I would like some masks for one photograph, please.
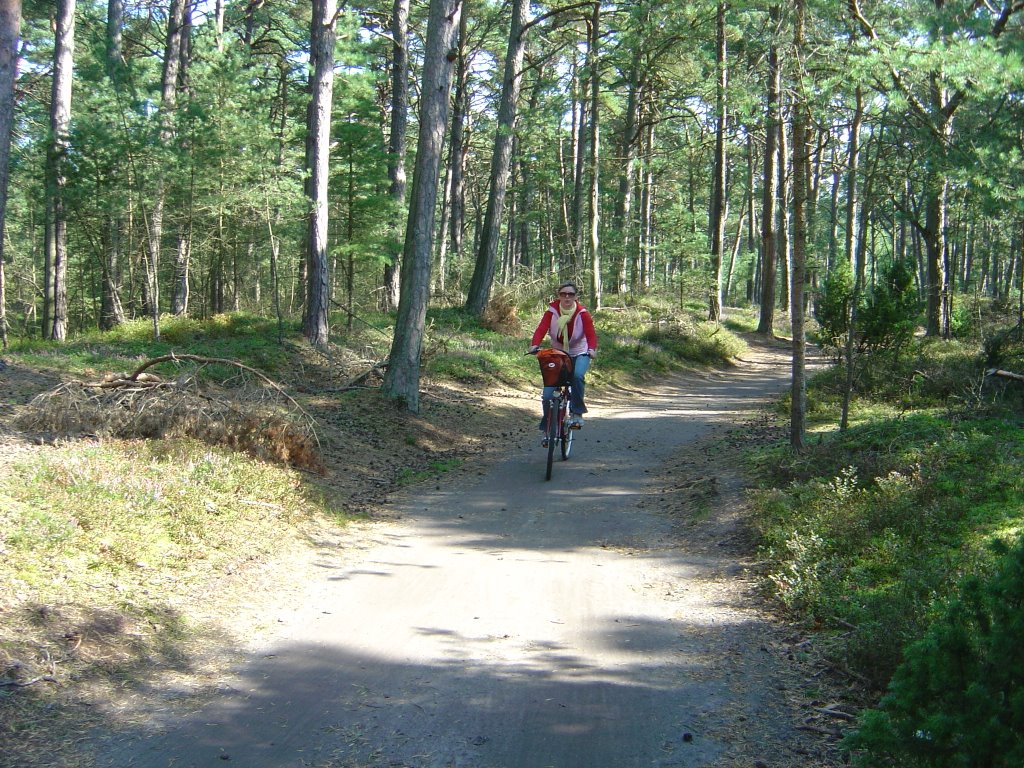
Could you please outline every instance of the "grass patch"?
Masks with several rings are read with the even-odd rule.
[[[214,602],[203,607],[203,597],[225,589],[225,582],[251,585],[250,579],[271,557],[301,544],[306,526],[321,518],[344,519],[304,485],[300,473],[191,440],[71,442],[6,464],[0,476],[0,581],[4,586],[0,610],[0,678],[16,681],[46,680],[24,688],[0,687],[0,752],[25,756],[25,765],[46,754],[66,765],[77,764],[75,741],[65,730],[101,725],[102,708],[68,707],[81,696],[115,699],[132,689],[169,673],[197,671],[194,650],[208,643],[222,644]]]
[[[61,344],[38,340],[15,340],[9,352],[26,365],[82,377],[96,377],[108,372],[130,372],[145,360],[177,352],[216,358],[240,360],[268,374],[281,373],[290,357],[288,349],[278,342],[278,329],[276,321],[244,314],[216,315],[203,321],[190,318],[164,317],[161,321],[161,340],[154,340],[151,321],[144,319],[131,320],[107,332],[93,331],[81,334]],[[237,374],[237,369],[226,366],[206,366],[203,374],[213,380],[222,381]],[[177,369],[173,363],[156,366],[154,372],[173,376]],[[293,335],[297,328],[290,326],[285,331]]]
[[[465,462],[461,459],[450,459],[433,462],[426,468],[421,470],[416,470],[409,468],[403,468],[399,473],[397,480],[397,484],[401,486],[412,485],[433,478],[440,478],[441,475],[461,467]]]
[[[179,583],[193,582],[266,556],[275,549],[283,528],[295,525],[311,512],[328,513],[303,492],[296,472],[191,441],[71,443],[40,457],[12,465],[0,478],[0,494],[5,502],[0,514],[4,557],[0,563],[1,578],[21,601],[33,603],[70,602],[101,603],[111,606],[144,605],[147,591],[158,587],[169,571]]]

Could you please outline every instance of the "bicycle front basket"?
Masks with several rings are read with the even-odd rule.
[[[573,369],[573,363],[569,355],[562,351],[548,348],[538,351],[537,357],[543,380],[544,386],[562,386],[568,383],[572,375]]]

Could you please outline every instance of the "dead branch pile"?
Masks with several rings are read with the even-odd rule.
[[[254,369],[234,361],[186,355],[171,355],[147,361],[132,374],[110,374],[95,382],[69,381],[37,396],[15,416],[14,425],[23,431],[57,437],[171,438],[188,437],[246,452],[256,457],[321,472],[323,466],[313,418],[273,381]],[[240,372],[227,386],[201,380],[198,374],[202,367],[213,364],[233,366]],[[179,375],[171,380],[146,371],[155,365],[170,362],[178,365]]]

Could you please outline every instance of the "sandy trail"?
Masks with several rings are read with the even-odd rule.
[[[772,640],[778,629],[752,604],[741,566],[727,551],[680,541],[678,522],[664,512],[664,462],[723,425],[735,425],[788,383],[785,355],[762,349],[733,370],[701,377],[675,377],[643,391],[606,391],[591,398],[591,412],[568,463],[557,461],[551,482],[543,481],[543,452],[532,434],[495,465],[430,491],[419,487],[392,503],[400,518],[371,525],[358,558],[344,547],[323,546],[313,580],[258,638],[232,676],[200,708],[160,707],[147,724],[105,740],[97,753],[98,766],[194,767],[230,764],[249,767],[584,768],[651,766],[807,765],[808,747],[795,740],[792,674]],[[729,504],[731,483],[723,476],[717,504]]]

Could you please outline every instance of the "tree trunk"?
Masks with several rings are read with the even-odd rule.
[[[710,214],[710,281],[708,319],[717,323],[721,318],[723,295],[722,270],[726,235],[727,200],[726,195],[726,168],[727,158],[726,147],[727,109],[726,94],[728,73],[727,64],[727,46],[725,32],[725,2],[718,2],[716,17],[716,118],[715,151]]]
[[[409,94],[408,23],[410,0],[394,0],[392,15],[391,121],[390,125],[388,173],[390,184],[389,192],[393,207],[392,236],[389,240],[389,246],[392,250],[390,263],[385,266],[383,293],[385,312],[398,306],[400,287],[400,260],[399,235],[406,194],[406,179],[405,160],[406,156]]]
[[[434,222],[440,164],[448,116],[454,55],[450,54],[455,44],[463,0],[430,0],[421,91],[418,140],[403,258],[401,294],[394,339],[382,388],[384,396],[402,401],[412,413],[419,411],[420,362],[429,294]]]
[[[761,334],[774,334],[774,325],[776,260],[776,249],[777,245],[775,228],[777,199],[778,161],[777,139],[778,135],[778,100],[781,87],[777,44],[773,40],[769,49],[766,105],[762,211],[761,232],[762,246],[761,295],[759,321],[757,332]],[[778,6],[771,6],[770,15],[773,25],[772,34],[776,34],[781,12]]]
[[[584,126],[586,122],[586,105],[589,81],[579,77],[579,63],[574,60],[573,86],[574,98],[572,117],[573,171],[572,224],[571,237],[571,270],[574,280],[580,267],[581,256],[583,249],[585,161],[586,154],[585,147],[586,143]]]
[[[449,163],[450,176],[449,233],[452,260],[460,260],[463,252],[463,240],[465,229],[465,202],[466,196],[465,173],[468,148],[465,138],[466,123],[469,118],[468,105],[468,88],[469,66],[467,51],[467,26],[468,14],[465,6],[460,17],[456,70]],[[441,275],[441,285],[445,285],[446,275]]]
[[[66,339],[68,323],[67,280],[67,211],[65,205],[66,171],[71,112],[76,0],[57,0],[53,79],[50,115],[51,145],[49,149],[47,190],[49,219],[48,224],[50,246],[47,253],[51,256],[51,272],[46,276],[52,297],[52,322],[47,334],[53,340],[62,341]]]
[[[17,58],[21,19],[21,0],[0,0],[0,342],[5,350],[8,346],[8,333],[6,311],[5,247],[6,213],[8,196],[11,140],[14,117],[14,89],[17,73]]]
[[[178,226],[177,239],[177,245],[174,262],[174,284],[171,310],[173,315],[181,317],[188,314],[190,293],[190,239],[187,232],[187,225],[183,223]]]
[[[122,234],[124,227],[124,217],[120,210],[111,210],[107,220],[107,240],[101,266],[101,304],[99,326],[103,330],[109,330],[126,321],[120,295],[122,250]],[[122,59],[123,0],[108,0],[107,19],[107,55],[106,64],[108,77],[115,91],[120,91],[124,80],[124,70]]]
[[[592,311],[601,309],[603,291],[601,269],[600,236],[600,132],[599,110],[600,78],[599,44],[600,38],[600,14],[601,4],[599,0],[594,3],[590,27],[590,43],[588,51],[588,66],[591,86],[589,175],[590,189],[589,199],[590,237],[590,301]]]
[[[650,121],[646,127],[644,142],[645,147],[643,167],[639,178],[640,190],[640,220],[637,240],[638,282],[642,291],[649,289],[652,283],[653,229],[654,207],[654,156],[655,152],[654,139],[654,122]]]
[[[779,135],[778,158],[779,188],[779,197],[777,215],[779,219],[778,228],[778,260],[781,273],[780,278],[780,306],[785,308],[786,313],[789,313],[791,290],[791,254],[789,205],[791,197],[790,154],[787,122],[783,113],[778,121]]]
[[[524,27],[526,23],[530,0],[514,0],[507,47],[495,138],[490,170],[489,193],[479,248],[467,298],[466,308],[471,314],[479,316],[485,311],[489,301],[501,232],[513,144],[514,126],[522,80],[522,67],[525,51]]]
[[[331,115],[333,102],[334,54],[337,4],[335,0],[314,0],[311,31],[312,80],[310,84],[311,96],[308,113],[307,170],[309,174],[308,191],[310,206],[306,260],[307,267],[306,300],[303,327],[305,338],[314,346],[325,345],[329,339],[329,322],[330,290],[328,260],[329,209],[328,190],[331,129]]]
[[[628,95],[625,109],[621,153],[622,168],[619,179],[612,226],[613,231],[617,233],[621,250],[619,261],[617,284],[615,290],[621,293],[626,292],[630,286],[626,283],[627,265],[631,255],[632,209],[636,155],[639,136],[639,113],[642,94],[644,87],[644,78],[641,74],[641,51],[637,50],[630,70]]]
[[[169,11],[163,66],[159,137],[161,149],[168,150],[173,136],[174,112],[176,108],[178,80],[187,5],[187,0],[172,0]],[[148,237],[147,292],[155,339],[159,339],[159,270],[165,199],[166,180],[162,172],[158,172],[152,210],[150,216]]]
[[[790,308],[792,328],[792,370],[790,446],[795,451],[803,451],[806,426],[806,406],[804,296],[806,272],[806,253],[807,231],[806,206],[808,194],[807,164],[808,126],[807,104],[801,86],[796,84],[792,111],[793,220],[793,247],[791,301]],[[797,66],[803,61],[804,45],[805,0],[795,0],[794,31],[794,49]]]
[[[865,273],[863,264],[857,262],[857,236],[859,232],[858,215],[860,203],[858,181],[860,154],[860,136],[863,119],[864,106],[862,89],[859,85],[855,91],[855,108],[849,132],[847,162],[846,197],[846,227],[844,245],[844,255],[855,277],[855,286],[857,290],[863,288]]]

